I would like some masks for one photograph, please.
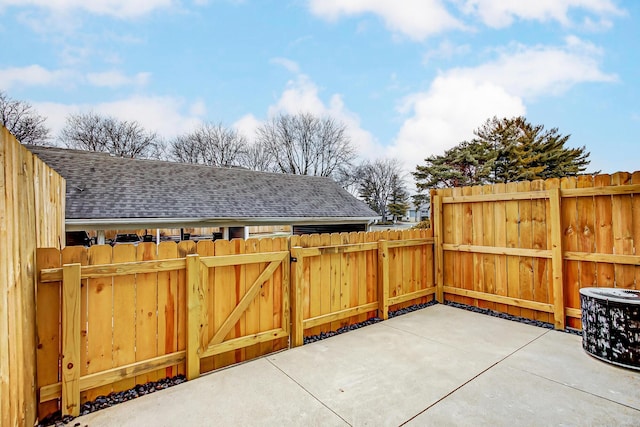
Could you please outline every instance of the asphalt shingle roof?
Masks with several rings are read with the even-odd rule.
[[[171,218],[341,218],[349,217],[370,218],[379,216],[365,204],[351,195],[329,178],[259,172],[238,168],[223,168],[153,160],[144,160],[113,157],[108,154],[58,148],[29,146],[30,150],[66,179],[66,219]]]

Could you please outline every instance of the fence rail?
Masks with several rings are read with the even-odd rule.
[[[134,385],[181,373],[192,379],[204,372],[288,347],[292,327],[296,334],[290,345],[301,345],[304,333],[310,334],[317,328],[346,325],[377,314],[386,319],[389,307],[424,300],[436,291],[433,280],[426,280],[429,261],[433,256],[433,238],[425,231],[399,233],[356,233],[286,238],[223,241],[143,243],[136,247],[132,245],[77,247],[38,249],[38,358],[40,415],[45,417],[57,401],[64,414],[77,414],[82,403],[103,394],[128,389]],[[305,315],[301,295],[322,294],[323,289],[345,293],[323,296],[338,301],[315,316]],[[324,283],[308,281],[308,269],[312,263],[326,266]],[[329,243],[313,247],[293,247],[290,251],[290,244],[308,244],[309,240]],[[398,274],[414,286],[408,287],[389,279]],[[291,268],[304,273],[290,282]],[[389,291],[389,283],[395,283],[397,287]]]

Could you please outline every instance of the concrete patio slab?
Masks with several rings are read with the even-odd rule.
[[[482,314],[438,304],[426,310],[420,310],[413,313],[391,319],[383,324],[466,351],[475,353],[479,352],[492,355],[501,358],[506,356],[546,333],[546,329],[525,324],[502,319]]]
[[[151,394],[78,418],[76,422],[93,427],[108,426],[238,426],[343,426],[348,425],[316,399],[302,389],[265,359],[264,358],[216,372],[162,391]]]
[[[617,368],[591,358],[582,351],[580,337],[474,313],[452,307],[436,305],[400,317],[203,376],[199,379],[79,418],[72,423],[92,426],[182,426],[227,425],[231,426],[346,425],[360,426],[433,425],[604,425],[640,425],[640,372]]]
[[[581,347],[581,337],[556,331],[551,331],[505,360],[504,364],[600,397],[624,404],[640,410],[640,372],[615,366],[599,360],[588,355]],[[636,424],[640,425],[640,418]]]
[[[486,354],[470,353],[387,326],[383,322],[342,335],[271,356],[269,360],[308,391],[352,425],[398,425],[420,412],[425,406],[433,403],[462,383],[466,382],[496,362],[496,358]]]
[[[412,426],[575,426],[638,426],[640,422],[640,412],[628,407],[511,367],[499,365],[467,384],[405,425]]]

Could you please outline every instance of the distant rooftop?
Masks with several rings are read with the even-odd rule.
[[[366,223],[379,217],[376,213],[329,178],[260,172],[239,168],[226,168],[153,160],[145,160],[116,157],[103,153],[58,148],[29,146],[30,150],[66,179],[66,217],[68,225],[161,225],[165,226],[208,225],[256,225],[261,224]]]

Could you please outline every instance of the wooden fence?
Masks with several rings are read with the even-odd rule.
[[[437,190],[432,192],[439,298],[475,305],[529,318],[554,322],[557,328],[564,328],[567,315],[571,327],[580,327],[579,288],[591,286],[614,287],[636,289],[640,287],[640,172],[593,176]]]
[[[376,315],[386,316],[389,306],[425,301],[435,290],[432,267],[433,241],[427,230],[398,233],[357,233],[265,239],[169,242],[128,245],[38,249],[38,384],[41,418],[61,408],[64,414],[78,414],[81,403],[109,393],[129,389],[134,385],[184,373],[189,380],[205,372],[302,343],[303,329],[310,333],[317,327],[338,327]],[[290,287],[291,268],[303,273]],[[308,276],[313,269],[321,280]],[[296,335],[289,343],[292,328]]]
[[[64,234],[65,180],[47,166],[18,142],[4,127],[0,126],[0,368],[0,426],[34,425],[37,406],[35,376],[36,367],[35,318],[35,262],[37,246],[59,246]]]
[[[435,291],[433,268],[433,240],[431,230],[410,230],[363,233],[351,233],[295,236],[291,237],[292,256],[296,261],[292,268],[296,292],[292,297],[293,335],[292,339],[293,345],[302,345],[303,335],[315,335],[326,330],[335,330],[346,325],[359,322],[376,315],[386,320],[389,310],[421,302],[426,302]]]

